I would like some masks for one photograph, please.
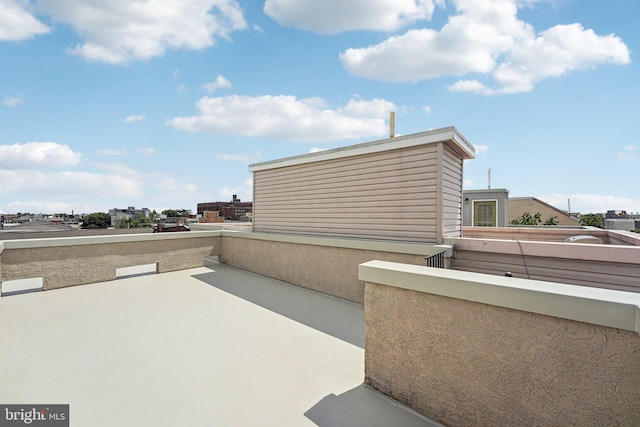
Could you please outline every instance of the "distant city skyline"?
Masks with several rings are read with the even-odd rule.
[[[640,1],[622,0],[612,3],[591,0],[376,0],[365,7],[357,0],[216,0],[203,0],[166,4],[148,1],[102,0],[87,2],[0,0],[0,102],[0,213],[92,213],[130,205],[152,209],[196,209],[197,203],[231,200],[233,193],[246,202],[252,199],[250,164],[386,138],[389,131],[389,112],[396,111],[396,136],[455,125],[476,148],[476,159],[465,162],[465,189],[487,189],[487,170],[492,169],[491,187],[508,189],[511,197],[535,197],[556,207],[583,213],[623,210],[640,213],[640,147],[635,131],[640,75],[636,54],[640,49],[640,35],[634,18],[640,14]]]

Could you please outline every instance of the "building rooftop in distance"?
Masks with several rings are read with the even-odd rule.
[[[0,367],[0,403],[70,404],[70,425],[85,426],[305,426],[346,426],[377,425],[428,426],[437,425],[364,386],[364,323],[363,306],[208,261],[205,267],[166,273],[131,276],[113,281],[50,291],[12,295],[0,299],[0,339],[3,349]]]

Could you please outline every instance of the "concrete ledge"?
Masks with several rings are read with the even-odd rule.
[[[94,245],[120,243],[152,241],[161,241],[191,238],[214,237],[218,237],[222,234],[220,230],[214,231],[198,231],[175,233],[151,233],[151,232],[135,234],[110,235],[90,236],[66,237],[39,239],[21,239],[0,241],[0,254],[6,249],[20,249],[43,248],[67,246],[88,245]]]
[[[629,246],[594,244],[580,244],[560,242],[551,242],[493,239],[458,237],[447,239],[446,243],[453,245],[455,249],[470,251],[510,254],[523,254],[527,256],[550,257],[571,260],[600,261],[604,260],[624,263],[637,264],[640,259],[640,246]]]
[[[477,273],[440,269],[382,261],[370,261],[359,266],[359,279],[364,281],[491,305],[578,321],[598,325],[633,331],[640,334],[640,294],[636,293],[532,280],[496,276]]]
[[[221,232],[223,237],[228,237],[266,241],[330,247],[339,248],[376,251],[415,255],[430,256],[435,255],[444,251],[446,257],[451,257],[453,253],[453,248],[448,245],[440,245],[400,242],[378,241],[374,240],[352,239],[311,236],[253,232],[250,233],[238,231],[225,230]]]

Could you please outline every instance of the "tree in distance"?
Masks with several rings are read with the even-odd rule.
[[[605,219],[603,214],[584,214],[580,220],[580,224],[584,226],[590,226],[605,229]]]
[[[98,213],[93,213],[83,216],[81,228],[86,229],[103,229],[107,228],[111,226],[111,217],[108,213],[96,212]]]
[[[524,212],[520,217],[514,219],[509,223],[512,225],[539,225],[542,221],[540,212],[535,213],[537,214],[532,215],[528,212]],[[550,216],[542,225],[558,225],[558,220],[557,216]]]
[[[542,222],[541,218],[541,214],[542,213],[538,212],[534,215],[532,215],[528,212],[524,212],[520,217],[511,220],[510,224],[515,225],[537,225]]]

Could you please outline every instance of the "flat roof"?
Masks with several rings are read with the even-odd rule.
[[[454,126],[418,133],[400,136],[328,150],[253,164],[249,166],[249,171],[253,172],[322,161],[367,154],[433,143],[442,142],[446,143],[464,159],[473,159],[475,155],[475,150],[473,146]]]
[[[364,373],[364,319],[363,306],[213,262],[207,262],[207,267],[119,279],[113,281],[0,298],[0,341],[3,347],[0,362],[0,401],[4,404],[70,404],[70,425],[111,426],[187,425],[192,426],[352,426],[371,425],[440,426],[363,385]]]

